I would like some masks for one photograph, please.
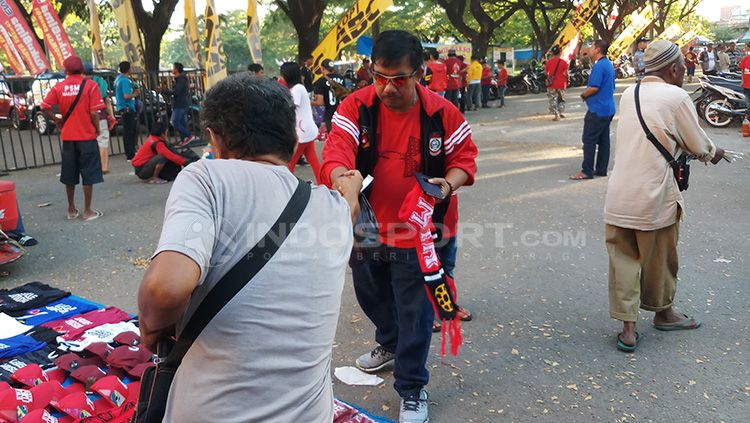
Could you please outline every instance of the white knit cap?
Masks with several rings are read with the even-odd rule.
[[[666,40],[657,40],[649,45],[645,51],[644,57],[645,65],[645,70],[647,73],[657,71],[663,68],[678,59],[681,55],[679,47],[675,44]]]

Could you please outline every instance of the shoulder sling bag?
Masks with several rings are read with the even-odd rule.
[[[84,78],[79,87],[78,93],[70,107],[62,119],[60,127],[64,127],[65,124],[71,115],[78,103],[83,93],[84,88],[86,84],[87,80]]]
[[[639,121],[647,137],[665,159],[673,171],[674,176],[680,191],[684,191],[688,189],[689,185],[690,166],[688,162],[688,155],[684,153],[677,159],[663,146],[648,128],[644,120],[641,112],[639,92],[640,87],[640,83],[636,84],[634,95],[636,110]]]
[[[553,83],[557,73],[560,63],[563,59],[559,58],[552,75],[547,75],[546,82],[546,86],[549,88]]]
[[[311,194],[311,186],[307,183],[300,180],[297,188],[279,217],[264,237],[225,274],[209,292],[192,315],[176,342],[173,346],[160,344],[157,353],[159,357],[156,367],[147,368],[142,377],[138,401],[133,422],[138,423],[161,423],[165,414],[168,395],[176,370],[193,343],[208,324],[236,294],[240,292],[272,258],[296,224],[306,208]]]

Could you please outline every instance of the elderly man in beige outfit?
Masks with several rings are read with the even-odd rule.
[[[694,329],[700,326],[700,321],[676,311],[673,307],[677,281],[678,260],[677,249],[679,223],[684,209],[683,199],[671,167],[656,147],[646,136],[637,116],[634,85],[622,94],[614,158],[614,168],[609,179],[604,214],[606,243],[609,256],[609,296],[611,317],[624,322],[624,328],[617,338],[618,349],[628,352],[635,351],[640,335],[635,331],[639,308],[656,313],[653,322],[656,329],[663,330]],[[703,162],[717,163],[723,158],[730,162],[737,154],[716,147],[700,126],[694,106],[687,92],[682,87],[686,66],[679,49],[674,43],[661,40],[651,44],[645,52],[646,74],[640,85],[640,105],[645,124],[665,148],[676,158],[684,152]]]

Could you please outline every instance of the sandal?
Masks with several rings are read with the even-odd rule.
[[[466,309],[462,307],[458,306],[457,309],[457,313],[461,321],[467,322],[472,321],[473,317],[472,313]]]
[[[569,177],[569,179],[574,180],[586,180],[593,179],[593,176],[586,175],[585,173],[581,172],[580,172],[577,174]]]
[[[81,219],[86,222],[95,220],[103,216],[103,212],[100,211],[95,209],[96,210],[93,210],[95,214],[87,218]]]
[[[442,323],[438,320],[434,320],[433,323],[432,332],[435,333],[440,332],[442,328]]]
[[[702,323],[701,321],[687,315],[683,313],[684,319],[678,322],[671,323],[653,324],[654,328],[661,331],[668,331],[685,330],[696,329],[700,327]]]
[[[67,218],[67,220],[77,220],[80,215],[80,211],[77,209],[75,209],[75,213],[72,215],[68,213]]]
[[[150,184],[163,184],[168,183],[168,181],[160,178],[155,178],[157,179],[149,179],[147,183]]]
[[[20,237],[17,241],[20,245],[26,247],[30,246],[34,246],[38,244],[38,241],[34,238],[30,236],[24,234],[24,235]]]
[[[641,333],[636,332],[636,342],[632,345],[624,343],[620,337],[621,333],[617,335],[617,349],[624,352],[630,353],[635,352],[642,337]]]

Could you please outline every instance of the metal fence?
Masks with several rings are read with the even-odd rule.
[[[53,123],[48,121],[41,112],[40,105],[51,87],[63,80],[65,76],[61,74],[41,74],[36,77],[0,76],[0,171],[11,171],[56,164],[61,162],[61,144],[60,133]],[[171,90],[175,80],[169,71],[131,74],[134,85],[141,89],[138,99],[139,119],[139,143],[146,137],[153,122],[158,121],[170,122],[172,97]],[[186,70],[185,74],[189,82],[192,100],[191,108],[188,114],[188,124],[192,132],[197,135],[199,129],[199,110],[204,92],[204,72],[200,70]],[[124,154],[121,120],[117,112],[118,124],[110,133],[110,155]],[[114,101],[114,81],[117,76],[116,71],[96,71],[95,74],[104,78],[108,85],[108,97]],[[176,137],[173,130],[170,125],[170,135]]]

